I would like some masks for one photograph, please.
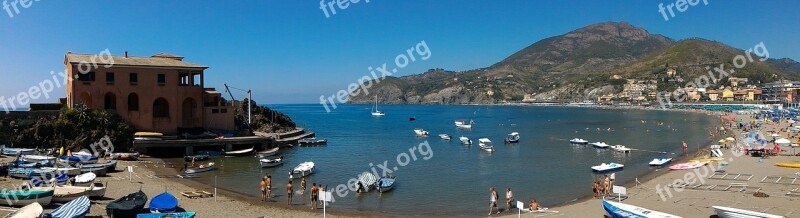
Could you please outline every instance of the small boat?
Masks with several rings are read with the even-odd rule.
[[[800,163],[776,163],[775,165],[780,167],[793,168],[800,168]]]
[[[657,211],[655,211],[640,207],[632,205],[622,203],[603,200],[602,206],[608,215],[612,218],[681,218],[677,216]]]
[[[43,208],[39,203],[35,202],[33,202],[8,215],[5,217],[12,218],[35,218],[40,217],[40,216],[43,212]]]
[[[130,218],[137,217],[137,214],[141,212],[147,202],[148,198],[146,194],[140,190],[139,192],[129,194],[123,197],[113,201],[107,204],[106,208],[106,212],[109,217],[120,218]]]
[[[468,138],[464,136],[462,136],[458,139],[463,143],[461,144],[467,145],[471,145],[472,143],[472,141]]]
[[[254,151],[254,147],[252,147],[248,149],[237,150],[235,151],[225,152],[223,153],[227,156],[245,156],[250,154]]]
[[[162,133],[152,132],[136,132],[134,135],[134,140],[137,141],[159,141],[163,140],[163,135]]]
[[[194,160],[195,161],[203,161],[211,159],[209,155],[194,155],[192,156],[185,156],[185,158],[184,158],[186,162],[190,162]]]
[[[69,186],[64,185],[62,186],[55,186],[53,195],[52,202],[62,203],[74,200],[80,197],[89,195],[92,191],[93,187]]]
[[[260,160],[260,164],[262,168],[273,167],[281,165],[284,163],[283,157],[281,155],[281,157],[273,159],[262,159]]]
[[[493,152],[493,145],[491,141],[487,138],[481,138],[480,137],[479,142],[480,149],[490,152]]]
[[[450,136],[446,134],[439,134],[439,137],[444,140],[448,140],[447,141],[451,140],[451,136]]]
[[[414,121],[417,119],[415,117],[411,117],[410,116],[409,121]]]
[[[274,148],[262,151],[256,152],[256,157],[263,159],[264,158],[276,155],[280,149],[279,147],[276,147]]]
[[[507,143],[519,143],[520,137],[519,133],[517,132],[512,132],[512,133],[508,135],[508,137],[504,140],[506,144]]]
[[[28,163],[54,163],[56,158],[55,157],[38,155],[22,155],[20,159],[25,162]]]
[[[196,214],[196,212],[178,212],[174,213],[159,213],[139,214],[135,217],[137,218],[194,218]]]
[[[104,184],[100,182],[95,182],[91,187],[90,185],[91,190],[89,194],[87,195],[91,198],[103,198],[106,192],[106,188]]]
[[[80,218],[84,216],[89,213],[90,207],[90,202],[87,196],[82,196],[73,200],[55,209],[49,213],[49,217],[60,218]]]
[[[44,163],[26,163],[25,161],[20,160],[10,163],[10,165],[19,168],[38,168],[44,165],[48,165],[47,164],[46,160]]]
[[[304,162],[295,167],[290,173],[291,178],[300,178],[313,174],[313,169],[314,171],[315,166],[314,162]],[[296,174],[299,174],[299,177],[295,177]]]
[[[669,166],[669,169],[672,170],[682,170],[693,169],[701,167],[707,164],[707,162],[687,162],[683,163],[680,163]]]
[[[92,164],[97,163],[98,159],[98,157],[97,156],[89,155],[75,155],[69,156],[63,155],[58,157],[58,161],[63,162],[65,162],[73,164],[79,163],[84,164]]]
[[[55,190],[51,187],[36,187],[26,190],[8,190],[0,192],[0,198],[4,199],[0,201],[0,205],[11,206],[21,206],[30,204],[35,203],[42,205],[48,205],[51,203],[53,196]],[[12,200],[4,200],[6,199],[14,199]]]
[[[310,137],[312,138],[304,138],[298,141],[299,144],[302,145],[323,145],[327,144],[327,139],[318,139],[314,137]]]
[[[96,179],[97,175],[91,172],[89,172],[74,177],[73,185],[76,186],[82,186],[87,187],[91,185],[94,181]]]
[[[672,161],[672,158],[656,158],[649,162],[650,167],[651,166],[662,166]]]
[[[623,169],[624,165],[615,163],[611,162],[613,163],[605,164],[607,163],[603,163],[600,165],[596,166],[592,166],[591,169],[596,172],[601,173],[609,172]]]
[[[113,160],[111,161],[106,163],[86,164],[81,164],[80,167],[82,169],[88,169],[101,168],[105,168],[106,170],[106,172],[112,172],[116,171],[117,160]],[[97,174],[101,176],[103,175],[99,174]]]
[[[69,176],[65,174],[57,174],[55,178],[52,178],[56,180],[45,180],[50,178],[42,177],[38,177],[34,178],[30,181],[33,186],[40,187],[48,186],[52,183],[54,182],[59,185],[64,185],[69,180]]]
[[[188,174],[192,174],[199,173],[208,172],[214,170],[215,167],[214,162],[210,162],[210,163],[200,165],[196,167],[189,168],[184,171],[184,173]]]
[[[137,153],[112,153],[111,156],[112,159],[115,160],[131,161],[135,161],[139,159],[139,154]]]
[[[428,136],[429,134],[429,132],[424,130],[420,128],[416,128],[418,129],[414,129],[415,134],[418,136]]]
[[[601,149],[605,149],[610,147],[610,145],[605,143],[606,142],[595,142],[590,144],[595,148]]]
[[[456,120],[454,123],[457,128],[471,129],[473,124],[474,124],[474,121],[470,120],[468,123],[466,120],[462,119],[460,120]]]
[[[18,178],[27,179],[33,178],[34,176],[45,177],[45,175],[52,175],[56,172],[53,170],[38,169],[32,168],[9,168],[8,173],[10,177]]]
[[[158,195],[151,199],[149,206],[149,210],[153,213],[170,213],[175,211],[178,205],[178,200],[172,195],[167,192],[165,192]]]
[[[627,153],[631,153],[629,152],[633,149],[628,148],[623,145],[613,145],[615,146],[610,146],[611,149],[618,152]]]
[[[369,172],[364,172],[358,176],[358,181],[356,187],[356,192],[359,193],[366,193],[370,192],[372,188],[375,188],[376,184],[378,181],[377,177],[373,174]]]
[[[81,172],[80,168],[72,167],[43,167],[42,170],[52,170],[56,172],[58,174],[65,174],[69,176],[76,176],[81,174]]]
[[[105,176],[108,171],[108,168],[104,166],[95,166],[93,167],[81,167],[81,173],[93,173],[97,176]]]
[[[396,177],[394,176],[385,176],[378,180],[378,181],[376,185],[377,190],[381,193],[389,191],[393,189],[396,181]]]
[[[2,154],[5,155],[9,156],[24,155],[30,155],[34,154],[35,150],[36,149],[17,148],[10,148],[3,146],[2,149]]]
[[[723,161],[726,159],[724,158],[704,158],[700,159],[694,159],[688,161],[690,162],[714,162]]]
[[[583,139],[577,138],[575,138],[571,140],[570,141],[571,144],[576,144],[583,145],[588,144],[588,141]]]
[[[721,218],[784,218],[781,216],[757,212],[734,208],[718,206],[712,206],[716,214]]]
[[[378,107],[378,99],[376,94],[375,99],[375,106],[374,104],[373,108],[371,112],[371,115],[375,117],[380,117],[385,116],[385,113],[379,110]]]

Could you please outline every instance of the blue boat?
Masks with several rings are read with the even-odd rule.
[[[16,161],[11,163],[11,165],[13,165],[19,168],[38,168],[44,166],[45,166],[49,163],[46,161],[42,162],[28,163],[22,160],[18,160]]]
[[[37,187],[49,186],[52,185],[49,181],[42,180],[42,178],[34,178],[31,180],[31,184]],[[66,183],[69,179],[69,176],[66,174],[57,174],[55,178],[57,184],[62,185]]]
[[[172,195],[167,192],[165,192],[158,195],[151,199],[149,206],[149,210],[153,213],[162,213],[166,212],[169,213],[174,212],[177,208],[178,204],[178,200]]]
[[[91,164],[97,163],[98,159],[98,157],[97,156],[87,155],[75,155],[69,156],[63,155],[58,157],[60,161],[65,161],[70,163],[74,163]]]
[[[47,170],[31,168],[9,168],[8,173],[8,175],[12,177],[17,178],[29,179],[35,176],[40,176],[42,177],[46,175],[53,174],[55,173],[55,170]]]
[[[11,156],[22,155],[30,155],[34,154],[35,149],[16,148],[12,148],[2,147],[2,154],[5,155]]]
[[[82,164],[80,167],[81,169],[98,168],[105,168],[107,172],[112,172],[116,171],[117,160],[113,160],[112,161],[105,163],[86,164]]]
[[[139,214],[135,217],[140,218],[191,218],[195,217],[196,212],[180,212],[178,213],[155,213],[143,214]]]
[[[82,196],[65,204],[57,208],[47,215],[47,217],[58,218],[80,218],[84,216],[89,213],[90,207],[90,202],[87,196]]]
[[[613,202],[602,200],[602,205],[607,214],[612,218],[681,218],[677,216],[661,212],[639,207],[632,205],[617,202]]]

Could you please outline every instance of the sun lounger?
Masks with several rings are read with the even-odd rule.
[[[213,197],[213,194],[205,191],[197,191],[193,192],[181,192],[180,194],[185,197],[192,199],[199,198],[204,198]]]

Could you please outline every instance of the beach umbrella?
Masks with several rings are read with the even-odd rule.
[[[735,141],[735,138],[731,137],[728,137],[724,140],[731,141]]]
[[[790,145],[791,143],[791,141],[785,138],[780,138],[775,141],[776,144],[785,145]]]
[[[779,135],[776,133],[774,133],[770,136],[774,137],[778,137]]]
[[[721,139],[720,141],[719,139],[719,143],[724,143],[722,144],[726,143],[725,139]]]

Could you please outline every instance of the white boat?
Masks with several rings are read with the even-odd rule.
[[[573,138],[575,139],[570,140],[570,143],[575,144],[579,144],[583,145],[588,144],[588,141],[583,139],[577,138]]]
[[[237,150],[235,151],[225,152],[223,153],[227,156],[243,156],[249,154],[250,154],[254,151],[254,147],[252,147],[248,149]]]
[[[490,152],[491,152],[495,149],[493,149],[493,145],[491,141],[487,138],[481,138],[480,137],[479,142],[480,149]]]
[[[602,205],[607,214],[612,218],[681,218],[681,217],[669,214],[640,207],[632,205],[622,203],[603,200]]]
[[[89,172],[74,177],[74,184],[72,185],[79,186],[89,186],[93,183],[97,176],[95,173]]]
[[[88,197],[93,198],[103,198],[106,192],[106,188],[104,184],[99,182],[96,182],[92,184],[94,185],[90,187],[91,189],[90,194],[89,192]]]
[[[380,117],[385,116],[385,113],[379,110],[378,107],[378,103],[377,94],[375,97],[375,104],[371,112],[372,116],[376,117]]]
[[[389,175],[381,178],[376,183],[376,189],[381,193],[389,191],[393,189],[395,185],[396,181],[396,177],[394,176]]]
[[[214,162],[210,162],[210,163],[200,165],[196,167],[189,168],[184,171],[184,173],[189,174],[193,174],[206,172],[211,171],[215,169],[215,165]]]
[[[612,171],[619,170],[623,169],[624,165],[622,164],[613,163],[605,164],[607,163],[603,163],[600,165],[596,166],[592,166],[591,169],[596,172],[601,173],[608,172]]]
[[[358,181],[356,185],[356,192],[359,193],[366,193],[371,191],[375,186],[378,180],[378,178],[373,174],[369,172],[364,172],[358,176]]]
[[[464,136],[462,136],[458,139],[463,143],[461,144],[467,145],[471,145],[472,143],[472,141],[468,138]]]
[[[716,206],[712,206],[714,209],[716,214],[721,218],[783,218],[783,216],[774,215],[770,214],[763,213],[728,207]]]
[[[313,169],[314,171],[315,166],[314,162],[304,162],[295,167],[290,173],[290,178],[300,178],[313,174]],[[294,175],[298,175],[299,176],[294,176]]]
[[[428,136],[429,134],[429,132],[424,130],[425,129],[418,128],[413,130],[417,136]]]
[[[649,162],[650,167],[651,166],[662,166],[672,161],[672,158],[656,158]]]
[[[626,147],[622,145],[615,145],[610,147],[611,149],[616,151],[619,152],[625,153],[629,153],[632,149]]]
[[[35,155],[22,155],[21,158],[24,162],[31,163],[39,163],[43,162],[54,163],[56,157],[49,156]]]
[[[262,151],[256,153],[256,158],[257,156],[260,160],[261,159],[268,157],[273,156],[278,153],[278,151],[281,149],[278,147],[276,147],[274,148]]]
[[[508,135],[508,137],[503,141],[506,143],[519,143],[520,137],[519,133],[517,132],[513,132]]]
[[[89,187],[73,186],[62,185],[64,186],[56,186],[54,190],[53,199],[52,197],[52,202],[61,203],[65,203],[83,196],[89,195],[93,189],[93,184]]]
[[[605,143],[606,142],[595,142],[590,144],[595,148],[601,149],[605,149],[609,147],[610,147],[610,145]]]
[[[8,215],[5,217],[12,218],[31,218],[40,217],[43,211],[43,207],[39,203],[35,202],[33,202]]]
[[[34,203],[38,203],[41,205],[49,205],[52,200],[54,192],[53,187],[33,187],[28,189],[15,189],[5,190],[0,193],[0,205],[11,206],[21,206],[30,204]]]
[[[282,156],[281,157],[273,159],[261,159],[260,162],[260,166],[263,168],[269,167],[273,167],[281,165],[284,163],[284,160]]]
[[[454,123],[457,128],[471,129],[473,124],[474,124],[474,121],[470,120],[468,123],[466,120],[456,120]]]
[[[447,141],[451,140],[451,136],[450,136],[446,134],[439,134],[439,137],[444,140],[449,140]]]

